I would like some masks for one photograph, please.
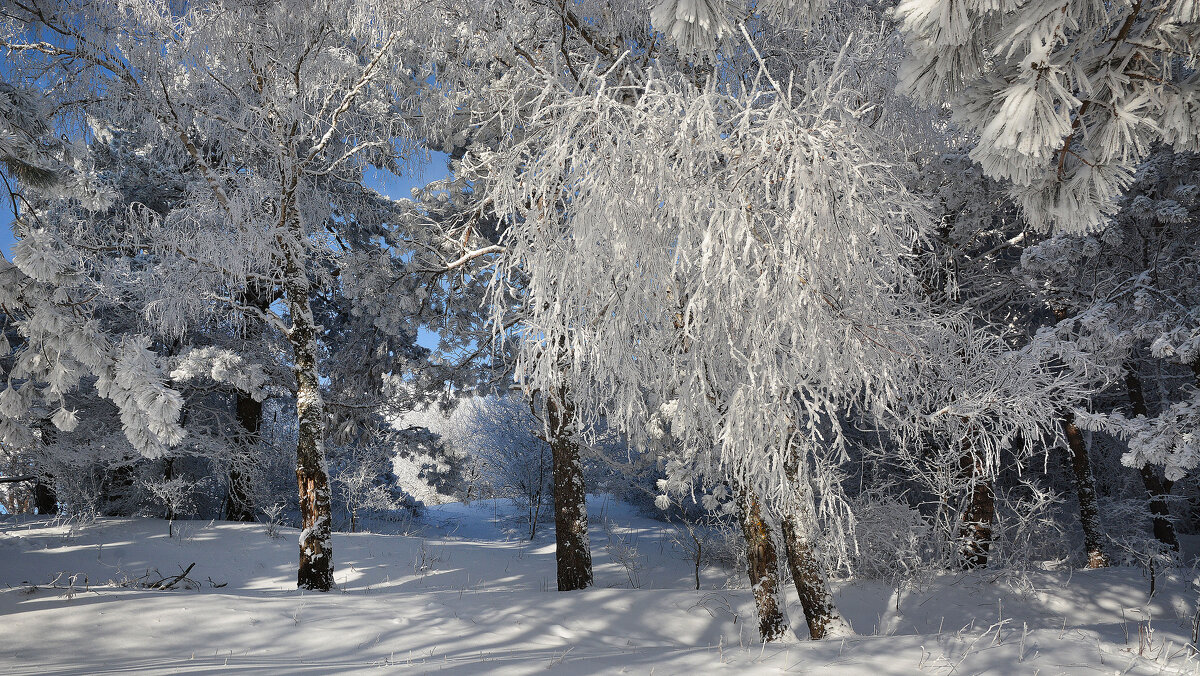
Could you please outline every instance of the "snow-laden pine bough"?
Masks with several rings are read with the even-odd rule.
[[[971,155],[989,175],[1007,181],[1028,222],[1041,229],[1081,233],[1103,228],[1115,213],[1136,169],[1159,141],[1183,152],[1200,149],[1200,118],[1197,114],[1196,42],[1200,37],[1200,6],[1189,0],[1153,0],[1123,3],[1028,3],[1004,5],[982,2],[943,3],[931,0],[903,0],[894,10],[909,51],[901,76],[903,89],[922,100],[949,104],[958,123],[978,136]]]

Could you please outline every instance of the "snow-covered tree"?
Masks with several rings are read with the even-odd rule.
[[[482,106],[505,110],[507,146],[469,150],[462,164],[508,221],[500,279],[519,273],[525,342],[517,373],[534,387],[577,382],[575,396],[585,416],[603,412],[615,426],[635,436],[666,406],[672,433],[690,449],[716,453],[711,463],[773,505],[792,492],[782,468],[789,431],[798,426],[822,445],[838,446],[837,436],[817,439],[815,430],[853,399],[885,400],[891,381],[912,364],[909,337],[924,332],[912,274],[903,263],[925,224],[925,211],[897,178],[881,137],[870,130],[836,53],[810,65],[781,87],[759,63],[745,43],[745,87],[715,81],[698,86],[686,77],[622,62],[585,70],[577,63],[566,77],[552,65],[517,63]],[[567,345],[565,365],[552,345]],[[821,476],[818,466],[803,481]],[[497,299],[509,289],[497,284]]]
[[[136,306],[149,334],[171,337],[218,320],[235,329],[255,324],[283,339],[283,357],[293,374],[297,433],[297,470],[303,520],[299,585],[326,590],[332,585],[328,478],[323,447],[328,433],[350,434],[361,420],[353,412],[376,407],[385,395],[362,401],[362,392],[381,389],[386,373],[403,371],[427,355],[415,346],[417,319],[443,288],[432,281],[470,260],[468,239],[362,186],[369,166],[400,173],[409,134],[404,96],[425,83],[403,64],[413,48],[399,33],[411,18],[400,9],[331,1],[313,7],[288,4],[194,3],[178,10],[157,3],[93,4],[15,3],[7,47],[30,56],[30,68],[49,62],[63,69],[82,64],[98,83],[92,98],[79,105],[91,118],[93,135],[126,134],[151,148],[181,192],[164,214],[145,204],[131,204],[115,229],[96,231],[87,219],[24,232],[16,259],[48,282],[81,271],[85,281],[108,274],[138,275]],[[119,405],[135,449],[153,457],[181,440],[179,395],[167,384],[147,341],[128,336],[112,349],[116,384],[133,392],[101,390]],[[55,34],[54,42],[21,42],[37,30]],[[443,386],[446,370],[433,370],[422,382]],[[72,340],[70,332],[46,325],[56,340]],[[338,398],[327,410],[325,388]],[[86,345],[104,345],[102,338],[87,336]]]

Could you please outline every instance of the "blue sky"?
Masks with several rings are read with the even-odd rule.
[[[10,201],[6,199],[3,202],[3,207],[0,211],[0,239],[0,249],[5,257],[10,261],[12,260],[12,246],[15,242],[12,232],[12,222],[13,218],[12,205]]]

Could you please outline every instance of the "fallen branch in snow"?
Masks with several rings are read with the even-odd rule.
[[[182,573],[172,578],[164,578],[152,584],[148,585],[149,588],[158,589],[170,589],[181,581],[185,580],[197,584],[186,577],[195,565],[193,561]]]

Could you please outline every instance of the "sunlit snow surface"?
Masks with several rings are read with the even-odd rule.
[[[148,519],[103,519],[85,526],[17,516],[0,521],[0,605],[6,639],[0,643],[0,673],[52,674],[245,672],[262,673],[425,673],[437,671],[467,674],[591,673],[680,674],[1004,674],[1193,673],[1200,663],[1185,648],[1194,598],[1186,575],[1158,575],[1158,592],[1147,606],[1148,579],[1137,569],[1034,573],[1027,579],[1037,591],[1019,591],[994,572],[946,577],[905,590],[897,603],[895,588],[876,582],[836,583],[838,604],[861,636],[843,641],[807,642],[805,632],[778,645],[757,645],[749,590],[727,588],[728,572],[711,567],[702,574],[703,590],[694,591],[691,564],[673,551],[667,528],[601,496],[590,501],[597,586],[584,592],[558,593],[555,584],[552,531],[526,542],[517,511],[502,501],[432,506],[417,523],[370,525],[411,534],[334,534],[337,590],[326,594],[295,590],[296,530],[282,528],[282,537],[269,538],[260,524],[178,522],[176,539],[167,538],[166,522]],[[631,588],[630,573],[607,553],[610,536],[635,544],[641,555],[640,588]],[[191,562],[199,590],[158,591],[134,588],[132,582],[177,574]],[[804,626],[793,594],[789,608],[794,625]]]

